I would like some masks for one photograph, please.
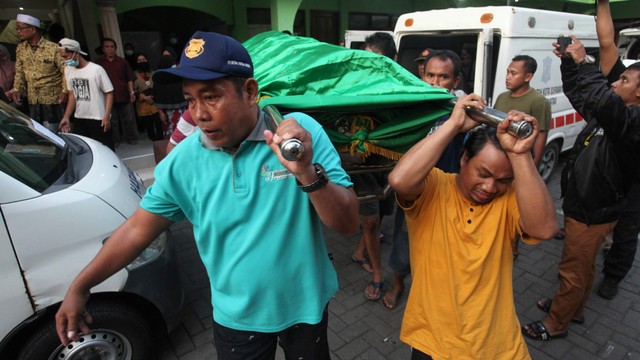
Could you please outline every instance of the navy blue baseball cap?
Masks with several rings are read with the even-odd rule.
[[[228,36],[216,33],[197,31],[189,40],[182,53],[178,67],[158,70],[153,74],[153,81],[157,83],[168,83],[180,81],[184,79],[197,80],[212,80],[227,76],[231,76],[247,78],[253,77],[253,65],[250,55],[240,42]]]

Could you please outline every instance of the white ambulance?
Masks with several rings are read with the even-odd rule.
[[[594,16],[583,15],[506,6],[457,8],[409,13],[400,16],[394,32],[398,53],[398,62],[417,75],[417,66],[414,61],[425,48],[436,49],[448,49],[471,58],[470,75],[462,81],[467,82],[468,90],[482,95],[490,106],[498,95],[506,90],[505,81],[507,68],[515,55],[529,55],[536,59],[538,68],[531,82],[531,86],[546,96],[551,104],[553,116],[547,143],[539,169],[543,179],[548,180],[558,160],[560,152],[571,148],[577,135],[584,126],[584,122],[571,106],[568,100],[563,94],[559,59],[552,52],[552,45],[559,35],[574,35],[583,42],[592,56],[598,57],[598,46]]]
[[[54,315],[71,282],[96,254],[109,237],[136,209],[145,190],[141,180],[111,150],[94,140],[71,134],[56,135],[0,100],[0,285],[0,359],[25,360],[54,359],[91,359],[144,360],[154,357],[154,340],[163,336],[180,322],[184,294],[177,266],[177,257],[168,232],[162,234],[131,264],[94,288],[87,307],[93,318],[90,334],[82,334],[80,340],[63,347],[56,333]]]

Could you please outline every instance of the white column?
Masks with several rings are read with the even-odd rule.
[[[87,47],[86,51],[91,55],[91,58],[95,58],[96,55],[94,49],[98,46],[100,42],[97,24],[95,20],[95,15],[97,12],[96,4],[94,1],[76,0],[76,2],[80,16],[81,26],[79,29],[74,29],[73,36],[79,36],[78,32],[84,32],[84,37],[87,43]],[[70,36],[68,31],[66,36]]]
[[[296,14],[303,0],[270,0],[271,10],[271,24],[272,30],[276,31],[289,30],[293,33],[294,22]]]
[[[116,0],[96,0],[97,4],[104,37],[111,38],[115,40],[117,47],[116,54],[121,57],[124,57],[123,47],[116,10]]]

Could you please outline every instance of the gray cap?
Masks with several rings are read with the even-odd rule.
[[[75,40],[67,38],[62,38],[58,43],[58,47],[64,49],[68,52],[75,52],[79,53],[83,55],[87,55],[88,54],[82,51],[79,43]]]

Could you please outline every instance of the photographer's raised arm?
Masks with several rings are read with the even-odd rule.
[[[597,0],[597,9],[596,28],[599,44],[600,69],[606,77],[611,71],[618,59],[618,52],[615,40],[615,30],[609,4],[609,0]]]
[[[482,108],[484,101],[479,95],[471,94],[458,100],[449,119],[432,134],[414,145],[398,162],[388,177],[389,184],[395,190],[398,200],[407,206],[419,197],[424,188],[424,182],[428,174],[435,165],[445,149],[456,135],[467,131],[479,123],[468,117],[464,109],[467,106]]]

